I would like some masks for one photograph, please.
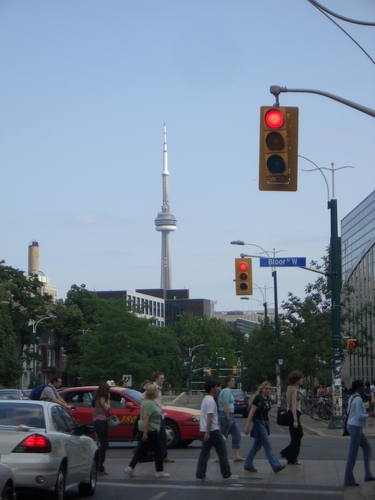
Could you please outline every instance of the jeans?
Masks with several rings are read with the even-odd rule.
[[[257,452],[263,447],[267,458],[271,466],[274,471],[282,465],[274,455],[269,441],[268,434],[266,427],[263,421],[259,420],[253,420],[254,432],[255,436],[253,445],[246,458],[244,466],[245,469],[254,469],[253,461]]]
[[[230,433],[232,437],[232,448],[240,448],[241,434],[236,421],[232,413],[230,414],[230,418],[228,421],[224,411],[219,411],[219,420],[221,433],[222,433],[226,439]]]
[[[361,447],[363,452],[363,456],[365,472],[365,479],[369,479],[373,477],[370,471],[370,464],[372,449],[370,444],[368,440],[364,434],[360,426],[351,425],[347,425],[348,431],[350,435],[350,440],[348,453],[347,458],[345,473],[344,483],[347,484],[355,482],[353,471],[358,453],[359,447]]]
[[[106,455],[106,451],[108,446],[108,425],[106,420],[95,420],[93,423],[98,438],[99,456],[99,466],[98,470],[101,472],[105,471],[104,464]]]
[[[219,430],[215,430],[210,432],[210,437],[208,441],[203,440],[205,433],[201,431],[202,447],[198,460],[197,468],[196,473],[196,478],[202,478],[206,477],[207,463],[210,457],[210,450],[213,445],[219,458],[220,466],[220,470],[223,477],[227,478],[231,476],[231,471],[227,456],[227,452],[225,440],[222,434]]]
[[[155,430],[156,431],[148,431],[147,436],[147,440],[144,441],[142,440],[143,432],[139,432],[139,438],[137,447],[135,450],[134,456],[128,466],[134,469],[140,459],[147,451],[151,450],[154,452],[155,462],[155,468],[157,473],[163,471],[163,460],[161,443],[159,435],[159,431]]]

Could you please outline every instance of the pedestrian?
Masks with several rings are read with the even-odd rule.
[[[144,393],[146,389],[150,383],[150,380],[146,379],[142,382],[142,383],[140,391],[142,393]]]
[[[323,386],[323,384],[320,384],[317,390],[317,397],[320,398],[325,395],[325,390]]]
[[[136,477],[137,475],[134,470],[141,457],[150,449],[154,454],[155,468],[155,477],[162,478],[170,477],[170,474],[163,472],[163,465],[162,444],[159,435],[161,424],[161,412],[160,407],[156,404],[156,400],[159,394],[159,387],[155,384],[149,384],[144,393],[145,396],[141,404],[140,418],[138,423],[139,435],[138,445],[131,461],[124,471],[124,472],[132,477]]]
[[[371,446],[362,429],[366,424],[366,420],[370,417],[375,417],[375,412],[366,413],[366,409],[363,402],[362,397],[365,388],[363,380],[354,380],[348,392],[350,396],[348,403],[348,412],[347,429],[350,435],[350,442],[347,457],[344,481],[344,486],[359,486],[354,477],[353,471],[358,453],[359,447],[362,447],[365,472],[365,482],[371,481],[375,481],[375,477],[370,473],[370,463],[372,450]]]
[[[108,443],[108,427],[107,420],[110,409],[110,398],[109,391],[110,387],[107,382],[102,382],[95,393],[91,403],[93,408],[93,422],[99,443],[99,461],[98,474],[103,475],[107,475],[104,465]]]
[[[161,414],[161,422],[159,436],[161,441],[163,460],[164,462],[171,463],[175,462],[175,460],[168,457],[167,441],[167,437],[165,425],[165,417],[162,411],[163,406],[162,399],[162,387],[165,379],[164,372],[154,372],[153,377],[153,383],[158,386],[158,395],[155,399],[155,404],[159,407]]]
[[[280,452],[282,458],[287,458],[288,464],[295,465],[300,465],[298,459],[303,431],[300,421],[302,396],[299,391],[299,389],[303,381],[303,374],[299,371],[293,371],[289,376],[289,383],[286,394],[287,406],[287,412],[290,436],[291,438],[290,444]]]
[[[246,458],[244,466],[244,470],[251,472],[257,472],[254,466],[253,461],[257,453],[261,448],[263,446],[266,456],[274,472],[277,473],[284,469],[287,465],[282,465],[274,455],[268,437],[270,433],[269,424],[270,424],[268,414],[272,406],[272,404],[269,396],[271,389],[271,383],[265,380],[259,387],[258,391],[252,402],[246,424],[244,430],[245,435],[249,434],[250,425],[252,424],[251,437],[254,437],[254,443]]]
[[[221,431],[226,439],[230,433],[232,439],[233,459],[236,462],[245,461],[245,459],[240,456],[238,452],[240,447],[241,435],[238,425],[234,417],[234,398],[231,389],[233,389],[235,385],[235,378],[229,374],[224,379],[218,400],[219,400],[219,422]],[[218,462],[218,457],[214,460]]]
[[[217,405],[215,401],[215,397],[217,393],[216,381],[212,380],[207,380],[204,387],[206,395],[202,401],[200,419],[200,432],[202,443],[202,448],[198,460],[196,472],[196,479],[200,481],[211,481],[206,475],[207,465],[210,455],[210,450],[213,445],[220,461],[220,470],[224,480],[233,480],[239,477],[236,475],[232,475],[230,466],[227,455],[227,451],[225,439],[220,430],[218,419],[218,412]]]
[[[54,375],[51,379],[50,384],[46,385],[40,395],[40,400],[45,401],[53,402],[58,404],[68,409],[72,409],[72,406],[68,404],[64,399],[60,397],[57,391],[61,386],[62,380],[60,376]]]
[[[121,379],[118,384],[119,387],[122,388],[126,388],[127,386],[127,382],[123,379]]]

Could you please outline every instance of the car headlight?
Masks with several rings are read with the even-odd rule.
[[[194,415],[193,417],[192,415],[190,420],[193,422],[200,422],[200,416]]]

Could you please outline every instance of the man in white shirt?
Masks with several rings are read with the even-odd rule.
[[[202,441],[202,448],[199,456],[196,473],[197,480],[204,481],[211,480],[206,476],[207,464],[210,457],[210,450],[213,445],[219,458],[221,474],[225,480],[237,479],[239,477],[232,475],[227,456],[227,451],[225,439],[220,431],[218,419],[217,405],[215,399],[217,392],[216,381],[212,380],[208,380],[205,384],[205,390],[207,394],[202,402],[200,420],[200,430]]]
[[[61,387],[62,381],[61,377],[56,375],[51,378],[51,382],[43,390],[40,397],[40,400],[48,401],[56,403],[66,408],[70,409],[73,407],[66,403],[64,399],[59,396],[57,389]]]

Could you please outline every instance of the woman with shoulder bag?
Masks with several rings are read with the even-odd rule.
[[[282,458],[287,458],[288,464],[295,465],[300,465],[298,458],[303,432],[300,420],[302,396],[299,389],[303,381],[303,374],[299,371],[293,371],[289,377],[289,383],[286,394],[288,413],[287,411],[289,422],[289,429],[291,440],[289,445],[280,452]]]
[[[171,476],[163,471],[163,455],[161,441],[159,437],[159,433],[161,424],[161,410],[154,400],[158,397],[159,391],[158,385],[154,383],[148,385],[144,393],[144,398],[141,404],[140,418],[138,423],[139,435],[139,441],[133,457],[129,464],[123,471],[131,477],[136,477],[137,475],[134,470],[135,467],[147,450],[152,450],[154,454],[155,466],[156,471],[154,476],[161,478],[166,478]]]
[[[105,471],[104,464],[106,454],[106,450],[108,446],[108,432],[107,415],[110,410],[110,399],[109,390],[110,386],[105,382],[102,382],[99,386],[92,400],[93,414],[93,424],[95,428],[99,443],[99,463],[98,474],[103,475],[109,474]]]
[[[279,461],[274,455],[268,438],[269,432],[269,419],[268,414],[271,408],[271,402],[269,397],[269,393],[271,389],[271,383],[265,380],[260,386],[257,394],[253,400],[244,430],[245,435],[249,434],[250,424],[253,424],[252,430],[250,435],[254,438],[254,443],[245,460],[244,469],[249,472],[257,472],[257,469],[254,468],[253,461],[257,452],[263,447],[267,458],[272,468],[275,473],[279,472],[284,469],[287,465],[281,465]]]

